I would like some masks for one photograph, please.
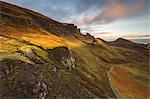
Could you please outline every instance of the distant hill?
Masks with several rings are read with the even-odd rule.
[[[71,99],[88,98],[115,98],[119,97],[124,98],[141,98],[145,99],[149,97],[149,83],[150,79],[148,75],[149,71],[149,66],[148,62],[149,56],[147,52],[149,50],[142,45],[131,42],[123,39],[119,39],[113,42],[106,42],[101,39],[95,38],[89,34],[85,35],[81,34],[79,29],[73,24],[62,23],[58,22],[39,13],[20,7],[0,1],[0,45],[0,89],[0,97],[3,99],[11,99],[15,98],[24,99],[24,98],[31,99],[45,99],[54,98],[58,99],[65,98]],[[147,53],[140,52],[138,51],[143,50]]]
[[[117,40],[107,43],[110,45],[122,47],[127,48],[133,49],[141,52],[142,53],[147,54],[149,50],[150,49],[146,46],[144,45],[146,44],[141,44],[130,41],[122,38],[118,38]]]

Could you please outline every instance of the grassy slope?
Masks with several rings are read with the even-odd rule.
[[[147,57],[141,53],[141,55],[136,51],[119,47],[112,47],[105,44],[101,41],[97,39],[95,43],[92,43],[93,39],[92,37],[82,35],[78,34],[77,37],[71,36],[59,36],[52,34],[48,31],[39,25],[38,28],[30,25],[26,19],[30,19],[30,18],[25,11],[19,8],[13,7],[13,11],[8,12],[4,11],[3,14],[3,20],[1,20],[0,43],[0,66],[6,66],[3,64],[11,62],[8,66],[13,64],[14,68],[11,68],[11,71],[6,69],[8,72],[6,79],[3,83],[8,82],[7,87],[10,86],[10,90],[4,87],[5,91],[4,92],[5,94],[12,90],[18,95],[23,96],[28,95],[33,97],[37,97],[31,95],[31,93],[22,92],[16,84],[22,79],[28,82],[31,82],[26,78],[24,78],[26,74],[30,74],[28,76],[32,81],[34,77],[38,80],[35,82],[44,82],[48,85],[49,89],[48,90],[49,94],[46,96],[55,97],[53,96],[62,97],[108,97],[116,97],[111,88],[109,84],[109,80],[106,74],[113,65],[123,64],[124,67],[124,63],[140,64],[143,63],[147,68],[148,57]],[[68,48],[71,52],[71,53],[75,58],[75,68],[71,71],[69,70],[53,57],[49,57],[48,49],[52,49],[60,46],[64,46]],[[47,19],[48,18],[33,12],[29,12],[43,19]],[[20,20],[24,21],[17,24],[11,21],[14,18]],[[119,89],[122,81],[119,81],[115,87]],[[133,72],[135,69],[128,67],[127,71]],[[36,76],[31,72],[39,72],[37,73],[43,76]],[[54,67],[56,67],[58,72],[56,72],[54,76],[53,71]],[[28,83],[26,87],[21,90],[28,90]],[[115,83],[118,78],[112,77]],[[135,77],[140,80],[140,74]],[[9,82],[13,82],[13,87],[9,85],[12,85]],[[132,91],[134,95],[134,92],[132,89],[127,89]],[[123,91],[121,93],[127,93],[129,92]],[[17,13],[21,13],[24,15],[22,16]],[[7,10],[11,8],[6,6]],[[22,27],[22,24],[25,24],[25,27]],[[21,83],[20,87],[24,87]],[[141,67],[138,68],[140,72]],[[16,68],[16,72],[14,72],[15,68]],[[15,64],[19,65],[16,67]],[[138,93],[141,97],[143,96]],[[29,77],[31,75],[33,78]],[[146,82],[148,81],[142,80]],[[0,70],[3,71],[3,69]],[[128,77],[125,78],[128,79]]]
[[[111,73],[112,83],[119,94],[123,99],[131,98],[142,99],[140,98],[148,99],[150,90],[149,91],[150,86],[148,85],[150,85],[149,80],[150,82],[150,77],[148,77],[149,73],[149,72],[150,71],[146,70],[148,66],[145,64],[143,65],[139,64],[135,64],[129,63],[131,64],[123,64],[112,68]]]

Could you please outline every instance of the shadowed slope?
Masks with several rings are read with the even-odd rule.
[[[135,43],[131,41],[121,38],[118,38],[117,40],[110,42],[108,42],[109,45],[122,47],[136,50],[141,52],[145,54],[147,54],[149,49],[146,45],[142,44]]]

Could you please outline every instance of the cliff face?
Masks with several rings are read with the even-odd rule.
[[[67,98],[71,99],[86,98],[117,98],[110,84],[110,80],[107,74],[110,68],[117,66],[128,67],[117,71],[119,75],[123,75],[121,71],[128,71],[132,73],[135,79],[122,76],[122,79],[117,79],[115,74],[112,70],[112,78],[114,82],[115,88],[119,89],[120,97],[122,93],[131,94],[125,91],[128,89],[121,89],[120,85],[124,84],[122,80],[124,79],[131,80],[132,84],[131,85],[140,82],[139,85],[144,86],[144,88],[149,88],[144,82],[145,80],[146,84],[149,81],[147,76],[148,68],[148,64],[147,66],[149,56],[139,52],[135,49],[130,49],[121,47],[111,46],[106,43],[100,39],[97,39],[88,34],[86,35],[82,35],[77,27],[72,24],[62,23],[57,22],[51,19],[36,12],[13,5],[2,2],[0,2],[0,19],[0,68],[0,88],[3,90],[0,90],[0,97],[5,98],[37,98],[41,99],[48,98]],[[138,72],[132,72],[136,69],[129,68],[131,67],[127,63],[132,64],[133,68],[137,68],[138,71],[142,70],[143,75]],[[137,96],[144,97],[148,97],[147,95],[139,94],[138,89],[135,89]],[[144,79],[137,78],[142,76]],[[143,64],[141,69],[140,64]],[[135,94],[133,89],[132,94]]]

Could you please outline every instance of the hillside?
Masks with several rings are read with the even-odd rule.
[[[121,97],[126,98],[123,93],[129,94],[129,97],[133,98],[138,98],[139,96],[143,98],[148,98],[150,94],[140,94],[142,89],[145,93],[149,93],[149,84],[150,78],[148,78],[148,61],[149,55],[130,48],[125,48],[117,46],[111,46],[100,39],[97,39],[88,34],[86,35],[82,35],[77,27],[72,24],[63,23],[57,22],[43,15],[33,11],[3,2],[0,2],[0,67],[0,89],[0,95],[2,99],[9,98],[37,98],[41,99],[46,98],[70,98],[68,99],[77,98],[75,99],[84,98],[114,98]],[[143,86],[141,90],[128,87],[122,89],[122,85],[124,85],[124,80],[131,80],[131,85],[135,84],[135,87],[139,86]],[[118,77],[125,74],[127,76]],[[116,92],[113,90],[115,89],[119,90]],[[131,74],[134,78],[130,78]],[[150,49],[146,49],[147,51]]]
[[[143,53],[146,55],[148,55],[149,52],[147,51],[149,51],[148,44],[147,45],[143,44],[135,43],[131,41],[121,38],[118,38],[117,40],[110,42],[108,42],[109,45],[122,47],[125,48],[133,49]]]

